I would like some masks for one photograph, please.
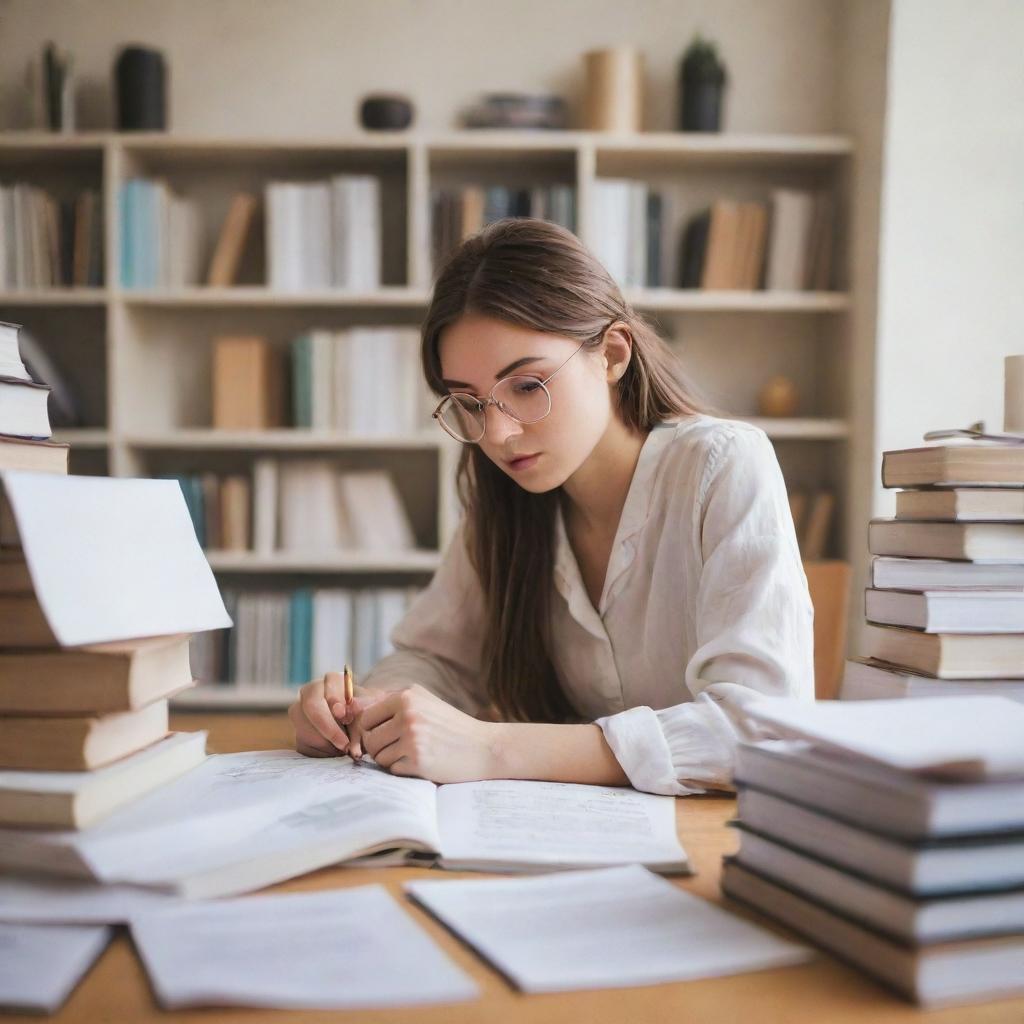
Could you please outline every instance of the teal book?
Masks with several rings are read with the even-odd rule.
[[[294,686],[299,686],[309,681],[312,673],[312,643],[313,609],[312,591],[306,587],[293,592],[290,599],[289,632],[289,683]]]
[[[312,428],[312,335],[307,333],[294,338],[291,347],[293,415],[293,425],[297,427]]]
[[[134,259],[134,248],[132,244],[134,233],[134,214],[133,199],[135,191],[133,178],[122,183],[119,193],[120,234],[120,252],[121,282],[123,287],[128,288],[136,287],[133,273]]]

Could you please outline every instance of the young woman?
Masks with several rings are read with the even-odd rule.
[[[422,333],[422,362],[428,382],[441,401],[434,415],[440,426],[465,444],[458,472],[463,515],[436,574],[391,635],[395,650],[372,669],[347,705],[337,676],[307,684],[290,710],[298,750],[312,756],[367,753],[391,772],[445,782],[508,778],[629,785],[653,793],[684,794],[729,788],[737,736],[757,735],[744,721],[744,704],[763,695],[813,698],[813,613],[782,475],[773,447],[760,427],[710,414],[695,399],[671,350],[623,299],[617,284],[571,232],[539,219],[504,219],[463,242],[437,279]]]

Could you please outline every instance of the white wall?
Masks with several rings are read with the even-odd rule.
[[[850,302],[843,341],[849,356],[838,364],[850,367],[846,383],[847,407],[855,427],[847,444],[849,495],[845,504],[844,541],[852,566],[851,598],[848,620],[849,650],[858,652],[864,621],[862,597],[868,572],[867,523],[872,514],[877,446],[876,409],[876,330],[878,315],[878,269],[879,219],[887,95],[888,31],[891,13],[889,0],[853,0],[843,5],[840,55],[839,118],[841,129],[853,138],[855,154],[847,187],[851,209],[857,212],[849,226]]]
[[[455,116],[489,90],[553,91],[566,97],[573,115],[579,108],[584,50],[627,42],[642,48],[649,66],[646,130],[675,128],[677,62],[696,29],[718,40],[732,76],[725,126],[731,131],[811,132],[835,130],[837,0],[753,0],[475,0],[0,0],[0,128],[25,126],[21,82],[26,59],[50,39],[74,51],[83,81],[80,127],[111,127],[111,68],[119,43],[138,41],[164,50],[171,68],[171,129],[180,132],[276,135],[344,133],[357,127],[358,100],[370,90],[406,91],[420,111],[417,126],[430,131],[460,127]]]
[[[879,308],[876,356],[876,412],[875,515],[892,515],[894,497],[880,487],[880,451],[919,444],[926,429],[963,426],[982,418],[990,428],[1003,428],[1003,356],[1024,351],[1024,4],[1017,0],[892,0],[879,276]]]

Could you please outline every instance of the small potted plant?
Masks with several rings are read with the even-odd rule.
[[[679,87],[680,93],[680,126],[682,131],[716,132],[720,130],[722,97],[727,83],[727,73],[724,65],[719,59],[715,45],[697,34],[685,52],[680,63]]]

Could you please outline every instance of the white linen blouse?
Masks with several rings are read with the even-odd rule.
[[[677,795],[730,788],[737,739],[763,735],[742,713],[746,703],[764,695],[814,699],[813,611],[781,470],[771,441],[761,428],[745,422],[697,414],[655,426],[643,443],[618,526],[598,607],[589,598],[559,510],[556,516],[556,553],[553,571],[553,664],[568,698],[582,716],[598,725],[632,785],[640,791]],[[361,683],[369,688],[398,689],[416,682],[474,716],[488,703],[480,677],[483,594],[467,550],[461,521],[429,586],[417,597],[390,636],[396,650],[379,661]]]

